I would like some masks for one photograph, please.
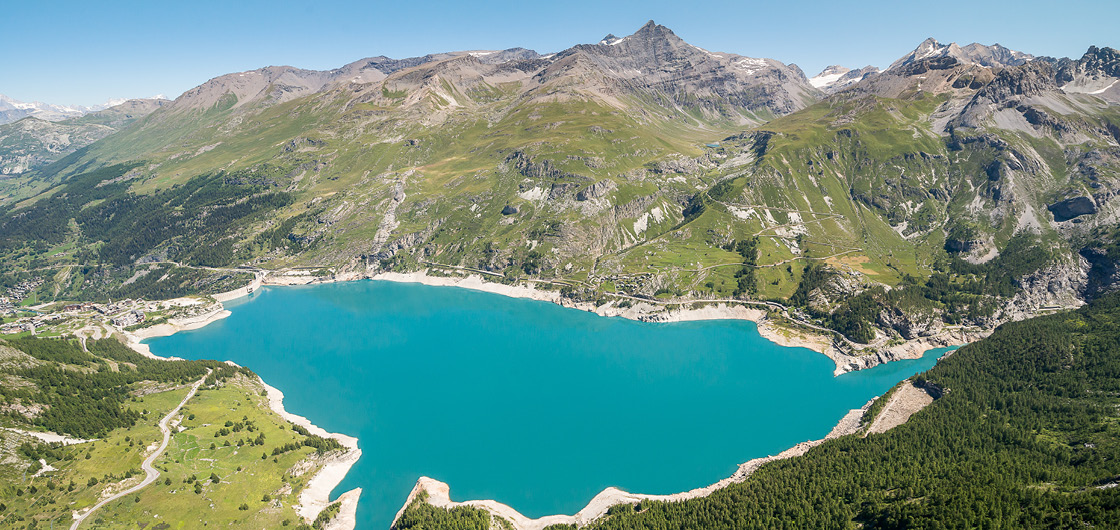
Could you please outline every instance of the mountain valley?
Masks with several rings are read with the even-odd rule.
[[[155,441],[154,417],[170,411],[189,385],[203,378],[203,402],[183,425],[197,433],[222,437],[211,421],[235,422],[233,401],[270,433],[271,454],[239,464],[270,479],[267,495],[251,484],[250,473],[224,468],[247,491],[246,509],[222,501],[217,508],[243,522],[289,525],[303,473],[344,452],[335,441],[297,430],[268,410],[267,388],[247,369],[198,360],[168,371],[101,336],[127,337],[135,348],[140,338],[191,328],[224,316],[222,303],[266,285],[417,277],[533,296],[601,314],[669,322],[685,315],[749,316],[766,337],[785,345],[805,345],[830,355],[839,374],[921,354],[931,348],[977,342],[932,370],[930,415],[870,437],[844,437],[808,452],[804,463],[772,463],[768,487],[753,480],[686,502],[612,506],[595,524],[603,528],[664,527],[664,521],[758,523],[756,505],[738,501],[749,491],[752,498],[788,498],[810,465],[824,477],[866,471],[866,481],[826,482],[797,512],[770,516],[796,522],[831,520],[876,527],[908,527],[907,521],[937,520],[942,506],[989,494],[950,486],[943,498],[916,480],[886,479],[888,465],[871,445],[897,443],[904,451],[932,454],[919,473],[956,468],[937,459],[954,450],[915,431],[972,433],[964,450],[977,473],[1006,486],[1026,505],[1075,510],[1081,520],[1104,526],[1115,480],[1109,340],[1120,285],[1120,51],[1096,42],[1079,58],[1055,58],[994,45],[942,43],[930,37],[883,69],[833,65],[811,78],[793,63],[697,48],[654,21],[621,38],[614,34],[553,53],[523,49],[453,51],[395,60],[384,56],[365,58],[328,71],[277,66],[219,75],[173,99],[131,100],[79,116],[0,98],[0,342],[6,428],[50,428],[76,438]],[[108,461],[116,446],[97,442],[97,451],[42,447],[20,435],[6,433],[8,462],[67,466],[56,496],[86,508],[101,496],[96,480],[130,485],[139,457],[119,463],[109,473],[81,468],[81,459]],[[447,510],[418,502],[403,509],[399,527],[505,526],[508,522],[476,508]],[[52,406],[94,407],[61,387],[97,383],[113,419],[104,428],[85,428],[41,414]],[[150,498],[182,511],[172,496],[184,483],[208,494],[231,486],[193,476],[198,470],[167,458],[160,463],[174,481]],[[0,529],[32,511],[37,498],[0,503]],[[976,449],[982,439],[1015,466],[1015,477],[996,477],[993,462]],[[1064,526],[1001,503],[1005,520]],[[82,337],[49,345],[25,337]],[[1016,355],[1029,356],[1039,369],[1016,366]]]
[[[633,297],[663,304],[742,300],[782,304],[782,318],[836,330],[838,348],[854,353],[963,326],[990,330],[996,323],[1082,303],[1115,282],[1112,246],[1120,118],[1117,52],[1093,46],[1081,59],[1038,58],[998,46],[943,44],[930,38],[883,71],[831,69],[811,82],[795,65],[696,48],[652,21],[631,35],[546,55],[522,49],[444,53],[400,61],[377,56],[325,72],[273,67],[214,78],[118,131],[45,167],[0,182],[6,206],[2,246],[9,285],[39,277],[38,300],[123,296],[121,281],[171,266],[185,272],[165,279],[213,275],[213,268],[322,268],[334,275],[416,270],[473,271],[493,279],[559,289],[575,302],[625,306]],[[199,278],[175,288],[155,282],[150,289],[187,291]]]

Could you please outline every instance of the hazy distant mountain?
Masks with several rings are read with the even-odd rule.
[[[55,161],[117,131],[170,102],[160,99],[136,99],[125,101],[107,109],[87,113],[82,116],[59,121],[48,121],[33,115],[23,118],[11,123],[0,124],[0,174],[7,175],[23,173],[38,168]]]
[[[59,105],[40,102],[26,102],[18,101],[0,94],[0,124],[9,123],[29,116],[48,121],[59,121],[82,116],[89,113],[103,110],[124,103],[127,99],[111,99],[102,104],[90,106],[77,106]]]
[[[29,103],[18,101],[0,94],[0,123],[6,123],[29,116],[35,116],[41,119],[51,119],[55,121],[68,118],[81,116],[85,112],[80,108],[55,105],[39,102],[33,102]]]

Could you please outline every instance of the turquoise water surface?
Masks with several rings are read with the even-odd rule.
[[[555,513],[574,514],[607,485],[639,493],[664,494],[705,486],[731,475],[742,461],[779,452],[799,442],[823,437],[849,409],[856,408],[910,375],[930,368],[945,349],[929,351],[923,359],[897,362],[833,378],[833,361],[808,349],[780,347],[760,337],[751,321],[723,321],[653,324],[600,316],[551,304],[455,288],[365,281],[302,287],[265,288],[246,299],[227,304],[233,315],[204,328],[149,341],[157,355],[230,360],[249,367],[286,394],[285,407],[328,430],[358,437],[363,456],[334,494],[362,486],[358,529],[385,530],[420,475],[450,483],[453,500],[496,499],[533,518]]]

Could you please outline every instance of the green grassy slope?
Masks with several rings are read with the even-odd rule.
[[[303,524],[293,510],[296,498],[320,464],[318,448],[328,451],[340,448],[337,442],[303,434],[270,410],[261,383],[251,372],[212,361],[158,361],[144,358],[112,339],[86,341],[91,353],[85,353],[77,342],[32,338],[0,342],[0,376],[5,381],[0,396],[4,426],[34,430],[46,430],[94,440],[73,445],[47,444],[12,431],[0,431],[0,528],[25,529],[69,526],[72,512],[81,511],[105,496],[138,483],[144,476],[140,464],[162,437],[156,423],[183,399],[191,383],[215,369],[213,376],[184,407],[166,452],[154,464],[161,474],[158,480],[135,494],[105,505],[84,522],[82,528],[190,527],[219,523],[231,528],[277,527]]]

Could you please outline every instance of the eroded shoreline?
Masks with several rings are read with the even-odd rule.
[[[494,500],[472,500],[457,502],[450,499],[450,485],[428,477],[420,477],[402,507],[394,517],[393,525],[422,492],[427,496],[426,502],[436,507],[450,509],[459,506],[468,506],[483,509],[510,522],[515,530],[542,530],[550,525],[561,524],[584,526],[602,517],[613,506],[620,504],[635,504],[644,500],[678,502],[707,496],[732,484],[741,483],[766,463],[801,456],[814,447],[828,440],[858,432],[861,426],[860,420],[875,399],[871,399],[862,408],[850,410],[824,438],[800,443],[776,455],[753,459],[740,465],[733,475],[708,486],[674,494],[664,495],[634,494],[614,487],[608,487],[595,496],[586,506],[574,515],[551,515],[533,519],[526,516],[509,506]]]
[[[990,335],[990,331],[974,331],[952,328],[937,334],[886,346],[861,355],[850,355],[837,348],[834,340],[826,334],[794,329],[772,319],[766,310],[726,301],[693,301],[686,304],[699,307],[668,307],[644,301],[636,301],[628,307],[620,307],[610,304],[599,306],[585,302],[572,302],[561,297],[559,291],[543,290],[526,285],[510,285],[486,281],[482,276],[475,274],[464,276],[433,276],[421,271],[410,273],[382,272],[374,274],[345,273],[329,278],[319,278],[308,275],[291,276],[283,273],[265,278],[262,285],[303,285],[368,279],[435,286],[451,286],[481,291],[505,296],[543,301],[608,317],[620,317],[643,322],[680,322],[710,320],[747,320],[755,323],[760,336],[778,345],[786,347],[803,347],[827,356],[835,363],[834,376],[849,372],[873,367],[890,361],[921,358],[927,350],[970,343]]]

